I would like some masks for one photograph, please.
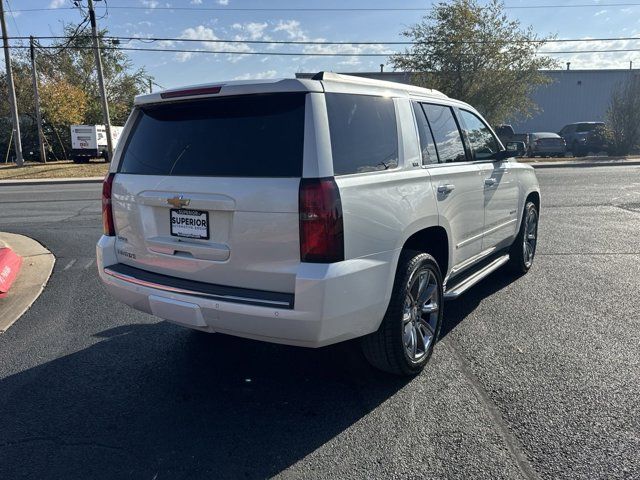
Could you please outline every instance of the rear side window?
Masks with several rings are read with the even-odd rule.
[[[473,156],[475,160],[481,160],[492,159],[499,150],[498,142],[491,131],[479,117],[472,113],[464,110],[460,110],[460,115],[466,128],[467,135],[471,148]]]
[[[298,177],[302,175],[305,93],[283,93],[282,94],[252,95],[160,104],[139,108],[138,117],[128,139],[123,153],[119,171],[123,173],[157,175],[197,176],[270,177]]]
[[[432,133],[423,110],[419,103],[415,102],[412,103],[417,123],[423,165],[438,163],[438,158]]]
[[[461,134],[451,108],[447,106],[428,104],[423,104],[424,110],[430,123],[440,159],[442,163],[467,161],[464,145]]]
[[[384,170],[397,167],[398,163],[398,139],[394,104],[391,98],[346,94],[325,94],[326,99],[333,159],[334,174],[339,175]]]

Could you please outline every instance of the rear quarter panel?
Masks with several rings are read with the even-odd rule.
[[[344,218],[345,252],[345,259],[363,258],[380,259],[389,262],[384,295],[386,306],[391,295],[397,264],[401,249],[408,238],[416,232],[425,228],[439,224],[437,204],[431,184],[429,171],[421,166],[421,160],[417,137],[417,132],[409,99],[395,99],[399,142],[399,167],[392,170],[340,176],[336,177],[340,192]]]

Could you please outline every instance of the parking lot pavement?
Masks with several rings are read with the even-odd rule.
[[[31,309],[0,340],[0,478],[259,478],[278,476],[285,478],[640,478],[640,249],[640,167],[538,170],[543,195],[538,256],[531,273],[515,280],[499,272],[446,307],[446,330],[425,373],[411,380],[392,378],[369,368],[351,342],[314,351],[187,331],[115,303],[103,290],[96,275],[92,249],[100,230],[99,186],[7,187],[0,192],[0,229],[29,235],[44,243],[59,259],[48,287]]]

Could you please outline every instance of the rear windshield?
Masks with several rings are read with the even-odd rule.
[[[139,113],[122,155],[119,172],[132,174],[191,176],[298,177],[302,175],[305,93],[281,93],[264,95],[250,95],[161,104],[139,108]]]
[[[600,123],[582,123],[577,125],[576,130],[578,132],[589,132],[593,130],[597,127],[604,124]]]

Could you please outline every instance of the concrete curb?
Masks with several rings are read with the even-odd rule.
[[[0,232],[0,245],[5,245],[11,248],[23,258],[22,269],[5,298],[0,299],[0,334],[6,332],[8,328],[24,314],[41,294],[51,275],[55,262],[53,254],[36,241],[28,237],[22,235]]]
[[[105,177],[90,177],[78,178],[70,177],[68,178],[53,178],[31,179],[0,180],[0,186],[36,185],[63,184],[88,183],[102,183]]]
[[[629,166],[636,166],[640,165],[640,160],[632,161],[588,162],[582,162],[578,161],[570,162],[535,162],[537,163],[529,162],[523,162],[521,163],[530,165],[535,169],[554,168],[581,168],[590,167]]]

